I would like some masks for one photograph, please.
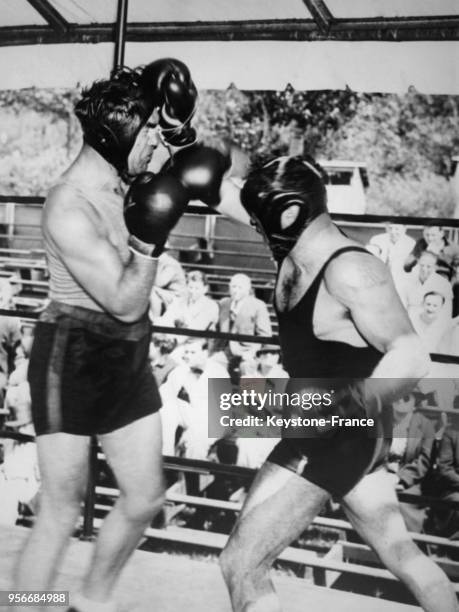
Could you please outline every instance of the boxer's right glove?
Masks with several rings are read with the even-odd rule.
[[[188,146],[196,141],[196,132],[190,124],[196,109],[197,97],[197,91],[187,66],[182,62],[173,58],[162,58],[149,64],[142,69],[140,76],[140,82],[151,108],[159,108],[159,125],[161,129],[161,134],[165,142],[176,147]]]
[[[178,179],[166,173],[156,174],[146,172],[137,176],[127,193],[124,206],[124,219],[130,234],[128,241],[129,247],[133,252],[145,257],[156,258],[162,253],[169,234],[180,218],[185,210],[189,200],[185,189]]]

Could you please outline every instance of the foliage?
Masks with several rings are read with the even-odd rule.
[[[404,95],[359,94],[349,91],[296,92],[289,86],[283,92],[266,91],[242,92],[231,86],[225,91],[201,91],[195,122],[201,138],[208,141],[227,137],[242,146],[253,158],[306,152],[320,158],[365,161],[371,185],[367,192],[368,212],[442,216],[449,216],[454,208],[453,197],[448,180],[453,156],[459,154],[459,97],[422,95],[413,90]],[[0,92],[0,142],[2,149],[0,160],[0,194],[43,195],[77,153],[81,143],[80,129],[72,109],[78,92],[74,90],[26,90]]]
[[[355,115],[337,131],[334,138],[328,140],[322,152],[326,158],[347,159],[364,161],[367,165],[370,182],[370,188],[367,194],[369,206],[367,212],[408,214],[424,216],[449,216],[454,208],[453,195],[448,181],[453,156],[459,154],[459,128],[458,123],[459,97],[445,96],[425,96],[411,90],[405,96],[389,95],[361,95]]]
[[[355,114],[358,100],[357,95],[350,91],[297,92],[288,86],[284,92],[270,91],[242,92],[231,86],[225,91],[214,91],[204,92],[201,96],[197,124],[204,138],[216,135],[230,138],[254,155],[266,156],[292,153],[292,143],[301,139],[301,149],[314,156],[334,132]]]

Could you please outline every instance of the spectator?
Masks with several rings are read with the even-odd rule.
[[[40,483],[35,442],[13,442],[5,446],[5,458],[2,470],[4,480],[3,485],[5,489],[4,494],[9,496],[11,503],[17,507],[21,505],[22,509],[30,515],[35,513],[38,500],[38,492]],[[27,380],[27,373],[29,357],[22,344],[18,343],[15,354],[15,369],[10,373],[5,399],[5,407],[9,413],[9,417],[5,424],[8,429],[20,433],[34,435],[35,431],[32,423],[31,400],[29,384]],[[10,512],[10,520],[15,522],[17,518],[17,513]]]
[[[185,273],[180,263],[173,257],[167,253],[163,253],[158,257],[158,262],[156,276],[150,300],[150,316],[154,321],[159,317],[164,314],[169,306],[175,298],[182,298],[186,289]]]
[[[218,327],[219,331],[258,336],[271,336],[272,330],[268,309],[266,304],[252,295],[252,287],[250,278],[244,274],[236,274],[230,280],[230,296],[219,301],[219,316]],[[260,348],[260,344],[235,341],[220,341],[215,342],[214,351],[223,362],[228,364],[228,368],[234,379],[238,378],[241,363],[247,361],[253,361],[257,350]]]
[[[276,345],[263,344],[257,351],[256,354],[257,369],[261,376],[273,378],[287,378],[288,374],[283,368],[280,360],[281,356],[280,347]]]
[[[228,372],[223,365],[209,358],[208,345],[206,339],[194,338],[188,338],[184,345],[183,363],[171,371],[167,379],[160,388],[163,405],[162,410],[164,449],[173,447],[176,433],[179,426],[184,430],[179,444],[183,447],[185,457],[197,459],[206,459],[211,445],[215,440],[208,438],[208,410],[212,409],[208,400],[208,380],[216,378],[228,378]]]
[[[434,427],[430,420],[420,413],[415,411],[415,394],[410,393],[393,403],[394,426],[392,443],[386,466],[387,471],[394,475],[394,482],[397,489],[413,495],[419,495],[423,493],[424,480],[432,466],[432,456],[435,437]],[[426,506],[408,503],[401,503],[400,508],[409,531],[421,532],[426,516]]]
[[[438,455],[437,466],[438,495],[441,500],[448,501],[459,502],[459,431],[448,429],[445,432],[440,443]],[[438,535],[449,538],[453,540],[459,540],[459,509],[454,509],[434,508],[432,512],[432,523],[434,532]]]
[[[259,376],[273,378],[288,378],[288,373],[284,370],[280,361],[281,355],[279,345],[264,344],[256,351],[256,370]]]
[[[415,247],[415,240],[406,234],[406,227],[398,223],[391,222],[386,225],[386,229],[385,233],[374,235],[370,240],[367,246],[385,263],[388,265],[394,279],[404,273],[404,264],[409,255]]]
[[[15,360],[14,361],[15,367],[9,377],[5,399],[5,406],[9,411],[10,417],[6,424],[9,428],[13,428],[21,433],[31,434],[34,435],[34,429],[32,423],[31,404],[30,389],[27,377],[29,358],[26,354],[22,345],[18,344],[16,348]]]
[[[14,357],[13,353],[16,343],[21,340],[21,323],[19,318],[5,315],[0,315],[0,392],[5,389],[10,368],[10,364]],[[7,279],[0,279],[0,309],[10,310],[14,310],[13,295],[13,290],[11,285]]]
[[[174,351],[177,346],[177,340],[172,336],[164,334],[153,334],[151,342],[149,355],[154,375],[159,388],[166,381],[168,376],[173,369],[177,367],[178,363],[173,356]]]
[[[417,267],[410,274],[406,276],[402,286],[400,288],[400,296],[409,313],[422,306],[423,300],[425,295],[432,291],[443,295],[445,299],[445,303],[441,313],[446,319],[450,318],[452,310],[452,289],[450,284],[447,279],[435,272],[437,261],[437,255],[429,251],[425,251],[420,255]]]
[[[156,321],[158,325],[170,326],[179,328],[203,330],[214,330],[217,323],[219,310],[217,302],[206,295],[208,291],[208,285],[206,276],[203,272],[195,270],[188,273],[186,277],[186,293],[183,297],[174,299],[162,317]],[[185,341],[186,336],[177,336],[177,340],[180,344]]]
[[[444,252],[449,243],[444,234],[443,227],[432,225],[424,227],[423,232],[423,237],[417,241],[412,251],[408,256],[405,262],[404,268],[405,272],[410,272],[419,262],[421,255],[426,251],[433,253],[437,256],[436,266],[438,267],[436,271],[449,279],[450,275],[450,267],[447,261],[447,257]]]
[[[434,291],[430,291],[424,295],[422,306],[418,309],[411,309],[409,314],[414,328],[422,340],[426,348],[429,353],[449,353],[452,329],[452,317],[442,316],[442,312],[445,302],[445,297],[441,294]]]
[[[451,281],[452,288],[453,294],[453,317],[459,316],[459,250],[455,244],[454,246],[455,248],[453,252],[450,244],[449,250],[451,248],[450,255],[450,263],[452,272]]]

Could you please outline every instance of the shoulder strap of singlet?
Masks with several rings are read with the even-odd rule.
[[[311,305],[312,310],[313,309],[320,285],[327,267],[330,263],[333,260],[345,252],[362,252],[369,255],[373,255],[363,247],[357,246],[349,246],[347,247],[343,247],[335,251],[325,262],[322,266],[309,287],[301,298],[293,308],[285,313],[291,312],[295,309],[301,308],[301,305],[305,303],[307,299]],[[276,303],[276,299],[274,296],[274,306],[277,312]],[[278,315],[282,315],[278,311]]]
[[[344,253],[349,252],[361,252],[373,256],[370,252],[363,247],[357,246],[349,246],[347,247],[343,247],[334,252],[324,263],[316,277],[316,279],[320,279],[324,277],[323,276],[329,264],[335,259]]]

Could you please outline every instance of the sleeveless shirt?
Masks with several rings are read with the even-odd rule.
[[[290,310],[284,312],[278,311],[275,299],[274,306],[277,313],[283,364],[290,376],[297,378],[363,378],[369,377],[382,357],[382,353],[372,346],[358,347],[339,341],[322,340],[316,337],[313,328],[313,316],[318,292],[326,270],[331,261],[343,253],[353,251],[363,252],[371,256],[363,247],[351,247],[339,248],[328,258],[299,302]]]

